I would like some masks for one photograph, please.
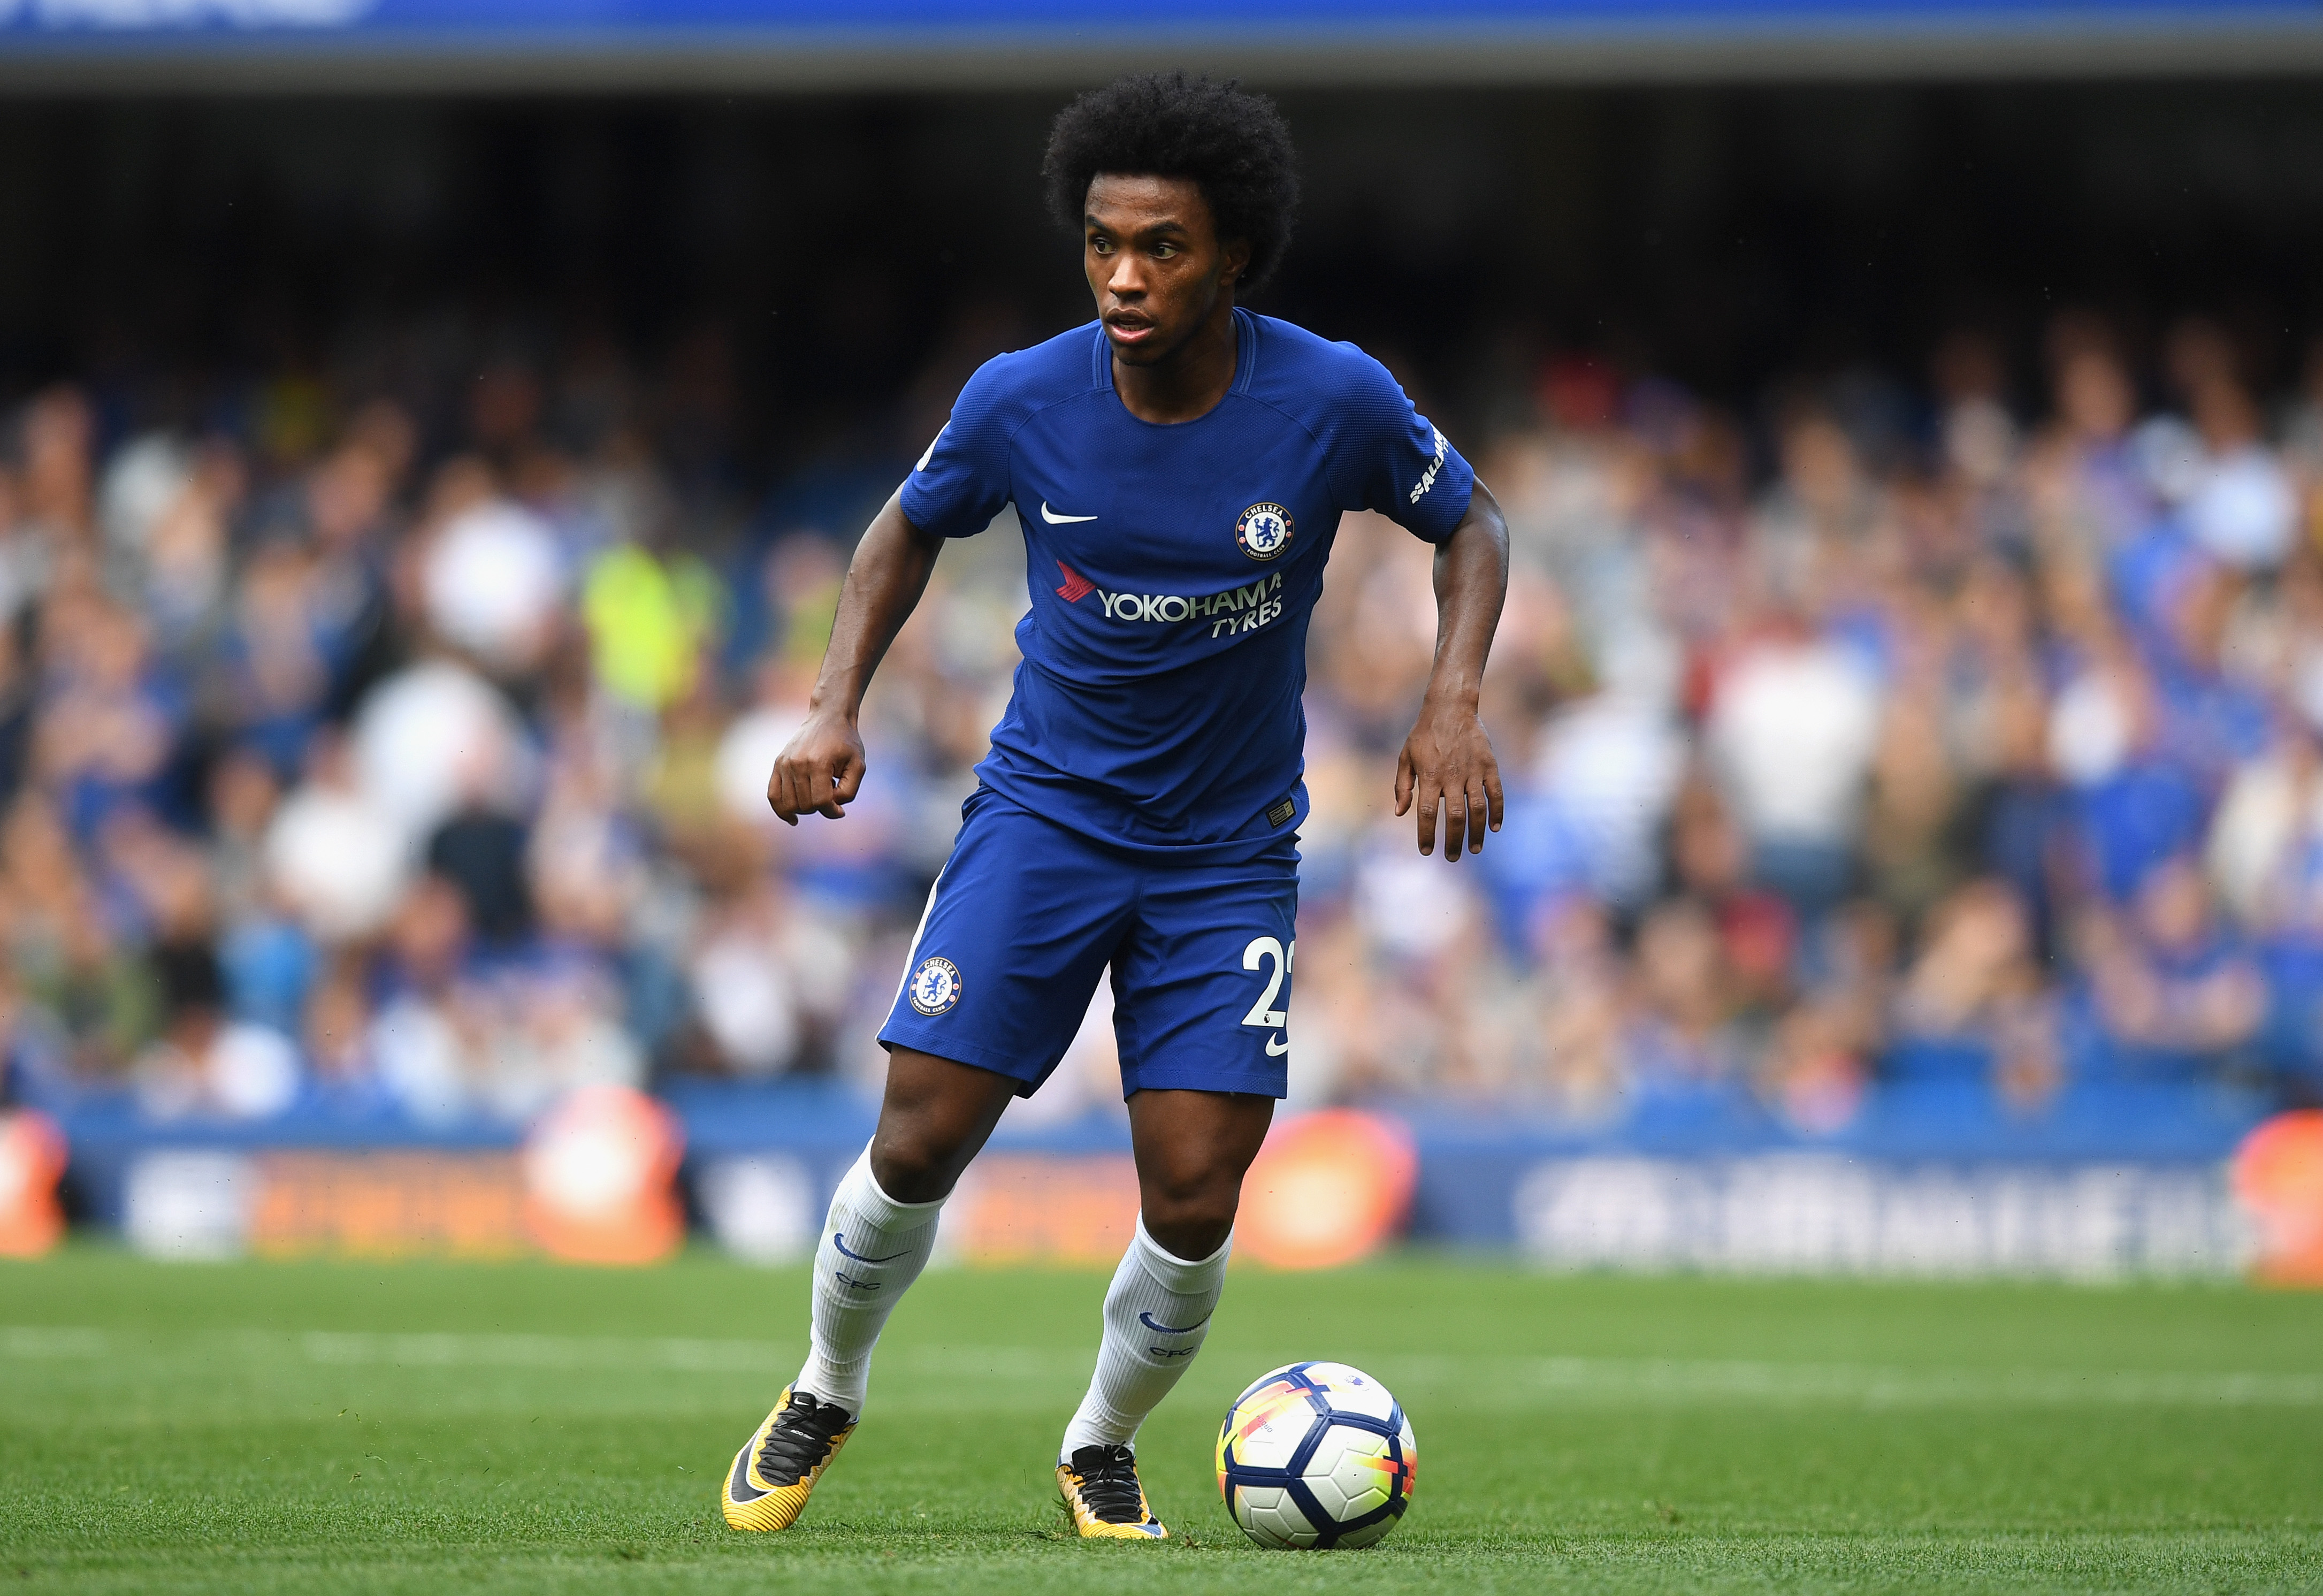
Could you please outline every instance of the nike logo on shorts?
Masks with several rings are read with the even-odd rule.
[[[844,1243],[843,1233],[834,1233],[833,1241],[838,1250],[846,1257],[860,1263],[872,1264],[883,1263],[905,1255],[909,1249],[881,1258],[871,1258],[852,1252]]]
[[[1270,1035],[1265,1046],[1265,1052],[1268,1057],[1280,1057],[1287,1054],[1289,1048],[1288,1040],[1279,1034]]]
[[[1201,1327],[1207,1320],[1198,1321],[1195,1326],[1173,1327],[1159,1323],[1147,1312],[1141,1311],[1138,1316],[1141,1324],[1154,1332],[1168,1335],[1177,1335],[1189,1334]]]
[[[1043,500],[1041,511],[1043,520],[1050,524],[1055,525],[1092,521],[1099,518],[1095,515],[1066,515],[1054,512]]]

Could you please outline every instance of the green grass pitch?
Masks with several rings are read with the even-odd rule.
[[[0,1270],[0,1589],[272,1591],[1059,1591],[2317,1590],[2323,1587],[2323,1298],[2228,1288],[1961,1286],[1548,1277],[1415,1258],[1316,1278],[1237,1271],[1202,1359],[1146,1429],[1139,1451],[1168,1544],[1079,1543],[1063,1532],[1049,1465],[1091,1363],[1101,1277],[1052,1271],[931,1271],[898,1312],[880,1353],[868,1417],[794,1532],[758,1537],[726,1531],[714,1504],[716,1478],[801,1354],[804,1272],[754,1270],[703,1257],[637,1273],[523,1266],[157,1265],[84,1247]],[[1347,1359],[1384,1379],[1413,1414],[1421,1463],[1414,1509],[1382,1547],[1354,1554],[1266,1554],[1244,1544],[1218,1503],[1210,1470],[1215,1427],[1232,1392],[1264,1369],[1300,1355]]]

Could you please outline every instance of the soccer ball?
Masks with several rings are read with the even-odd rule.
[[[1416,1477],[1416,1441],[1404,1410],[1382,1385],[1349,1365],[1306,1361],[1272,1371],[1247,1388],[1230,1408],[1220,1434],[1216,1462],[1222,1496],[1237,1524],[1259,1545],[1273,1550],[1366,1547],[1382,1538],[1407,1510]]]

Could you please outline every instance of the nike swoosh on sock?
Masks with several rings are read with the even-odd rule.
[[[1207,1317],[1191,1327],[1173,1327],[1159,1323],[1149,1313],[1141,1311],[1138,1316],[1140,1321],[1145,1327],[1157,1333],[1171,1335],[1189,1334],[1207,1323]]]
[[[845,1244],[842,1233],[834,1233],[833,1241],[839,1251],[845,1256],[858,1262],[869,1264],[884,1263],[906,1255],[910,1250],[906,1249],[883,1258],[871,1258],[855,1252]]]

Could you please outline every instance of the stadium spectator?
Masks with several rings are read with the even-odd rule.
[[[1434,647],[1427,551],[1371,516],[1347,518],[1309,637],[1309,819],[1294,1028],[1299,1100],[1453,1098],[1595,1127],[1652,1113],[1754,1114],[1810,1137],[1844,1131],[1884,1082],[1944,1078],[2031,1115],[2075,1092],[2157,1071],[2305,1089],[2323,1070],[2323,347],[2289,402],[2271,411],[2229,339],[2196,321],[2142,352],[2098,318],[2070,313],[2048,331],[2046,408],[2013,409],[2006,350],[1973,331],[1939,344],[1924,407],[1876,375],[1784,384],[1758,426],[1600,355],[1504,356],[1452,390],[1491,425],[1473,443],[1509,513],[1516,570],[1485,705],[1510,782],[1507,829],[1473,867],[1409,858],[1381,829],[1391,760]],[[852,527],[924,444],[835,442],[757,505],[737,496],[738,401],[719,337],[697,328],[659,368],[596,329],[539,363],[483,354],[439,391],[417,367],[394,391],[285,368],[190,427],[144,426],[134,394],[42,388],[0,420],[0,923],[20,1094],[117,1093],[168,1114],[264,1115],[310,1102],[436,1123],[521,1120],[574,1083],[693,1073],[746,1083],[820,1072],[856,1080],[1015,662],[1004,625],[1024,612],[1023,563],[1006,532],[953,545],[863,711],[873,774],[844,824],[771,825],[762,791],[827,634]],[[1045,1116],[1104,1109],[1101,1012]]]

